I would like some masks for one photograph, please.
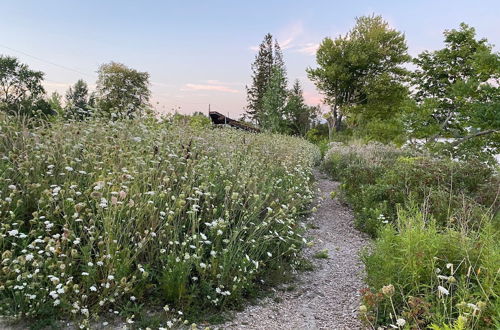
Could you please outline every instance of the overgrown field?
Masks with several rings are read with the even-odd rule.
[[[500,218],[498,212],[500,204],[500,182],[497,170],[475,161],[459,162],[374,143],[366,145],[350,144],[334,144],[326,157],[324,167],[331,175],[342,182],[341,196],[354,208],[357,223],[360,228],[376,237],[373,248],[365,253],[363,259],[366,267],[368,288],[364,292],[364,302],[360,310],[360,317],[373,327],[381,326],[401,328],[421,329],[431,326],[438,329],[500,328]]]
[[[183,320],[182,311],[211,310],[236,305],[270,276],[284,270],[285,264],[297,264],[297,254],[305,240],[297,221],[306,210],[313,197],[311,189],[311,169],[320,156],[317,148],[301,139],[267,134],[253,134],[227,129],[193,129],[151,119],[110,122],[98,121],[71,123],[56,122],[47,127],[29,129],[13,119],[0,119],[0,250],[3,258],[0,273],[0,314],[20,318],[48,319],[59,318],[75,319],[84,327],[108,313],[128,318],[128,322],[141,322],[139,314],[145,307],[162,312],[154,325],[170,325]]]

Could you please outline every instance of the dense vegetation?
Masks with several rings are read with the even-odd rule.
[[[325,169],[336,179],[343,182],[342,192],[356,213],[359,227],[374,236],[383,222],[396,222],[398,208],[404,208],[413,203],[425,203],[426,212],[436,220],[439,225],[446,225],[451,219],[462,225],[473,227],[477,225],[473,220],[488,210],[497,211],[500,207],[500,199],[496,197],[500,192],[500,178],[491,167],[476,160],[465,162],[457,162],[445,157],[439,158],[425,154],[376,143],[344,145],[336,142],[325,157]]]
[[[494,156],[500,154],[500,54],[484,39],[477,39],[474,28],[464,24],[444,32],[444,48],[432,52],[426,51],[411,59],[404,34],[390,26],[381,16],[358,17],[354,26],[346,35],[323,39],[316,54],[317,66],[306,70],[329,108],[321,119],[320,108],[305,104],[301,84],[297,79],[290,89],[284,58],[278,42],[267,33],[252,64],[252,82],[247,88],[248,105],[243,120],[250,120],[265,133],[257,135],[231,130],[212,129],[210,119],[199,113],[190,116],[177,114],[160,120],[151,114],[149,74],[114,62],[99,66],[96,92],[90,91],[86,82],[78,80],[63,97],[55,92],[48,98],[42,85],[44,75],[9,56],[0,56],[0,250],[3,258],[0,273],[0,315],[41,319],[60,317],[77,319],[84,328],[108,312],[128,317],[128,322],[140,322],[143,305],[166,308],[156,325],[182,322],[182,311],[192,314],[236,306],[260,284],[298,265],[297,253],[304,242],[297,220],[311,203],[311,169],[321,154],[325,156],[323,167],[334,179],[341,181],[341,197],[353,207],[358,227],[375,238],[373,248],[364,255],[368,287],[364,292],[361,318],[373,327],[456,329],[500,327],[500,251],[499,236],[500,180]],[[301,136],[318,145],[320,150],[304,140],[286,135]],[[406,69],[413,62],[415,70]]]
[[[282,271],[285,265],[294,267],[299,249],[304,242],[297,220],[307,209],[313,195],[311,191],[311,168],[320,155],[313,145],[297,138],[263,134],[257,135],[231,130],[193,128],[151,118],[110,122],[101,120],[74,122],[58,122],[29,129],[15,119],[2,117],[0,136],[0,249],[2,253],[2,267],[0,271],[0,314],[41,319],[59,317],[77,319],[86,327],[106,311],[128,317],[130,322],[142,305],[161,307],[167,305],[176,313],[159,319],[170,324],[181,319],[177,312],[201,309],[207,311],[235,305],[271,274]]]
[[[325,101],[330,108],[325,115],[328,128],[328,140],[344,141],[353,137],[365,141],[376,141],[395,144],[400,146],[409,141],[439,155],[446,155],[459,159],[478,159],[493,163],[492,156],[500,153],[500,76],[500,56],[486,40],[477,38],[474,28],[462,23],[458,29],[446,30],[444,34],[444,48],[432,52],[424,51],[412,60],[408,55],[405,37],[403,33],[392,28],[379,16],[359,17],[355,25],[346,35],[335,38],[325,38],[316,53],[317,67],[307,69],[310,78],[325,97]],[[404,67],[410,63],[414,64],[416,70],[410,71]],[[313,127],[315,139],[320,131]]]
[[[397,319],[403,320],[412,327],[421,328],[433,324],[437,326],[457,322],[465,328],[498,327],[500,320],[500,279],[498,273],[500,266],[500,215],[500,177],[493,169],[477,161],[459,162],[384,145],[378,143],[345,145],[338,143],[333,145],[324,161],[325,169],[335,178],[342,181],[341,195],[354,209],[358,226],[363,230],[377,237],[373,249],[364,256],[368,277],[361,317],[373,325],[396,324]]]

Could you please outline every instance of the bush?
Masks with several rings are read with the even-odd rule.
[[[354,208],[357,223],[361,229],[377,237],[373,247],[364,253],[363,260],[366,266],[368,288],[363,291],[363,304],[360,309],[361,318],[374,328],[381,326],[398,328],[421,329],[428,327],[439,329],[493,328],[500,326],[500,303],[498,297],[500,290],[500,278],[498,274],[500,267],[499,219],[498,213],[500,181],[497,173],[490,167],[477,161],[460,162],[375,143],[346,145],[333,143],[324,161],[324,167],[334,178],[341,181],[341,196]]]
[[[457,229],[450,227],[443,228],[413,205],[406,210],[400,211],[398,219],[394,225],[385,225],[380,231],[372,251],[363,256],[368,276],[366,281],[371,288],[364,291],[364,303],[361,317],[373,325],[385,325],[396,324],[397,319],[402,319],[412,328],[424,328],[433,324],[437,327],[456,322],[462,323],[463,328],[494,328],[500,325],[500,302],[498,295],[500,291],[500,280],[498,273],[500,266],[500,232],[486,213],[480,219],[481,226],[479,230]]]
[[[495,213],[500,207],[499,193],[500,179],[493,169],[478,161],[457,162],[446,158],[438,158],[376,143],[364,145],[354,144],[350,145],[334,144],[325,158],[324,167],[334,178],[343,182],[341,186],[344,198],[350,203],[357,215],[356,220],[361,229],[375,236],[380,225],[386,222],[394,222],[397,217],[397,207],[406,205],[412,199],[425,202],[425,208],[441,225],[445,225],[450,221],[459,225],[474,226],[476,217],[470,217],[469,214],[481,214],[490,207]]]
[[[61,317],[76,318],[85,326],[108,310],[127,316],[144,305],[162,306],[168,303],[177,310],[218,309],[237,304],[271,273],[283,269],[286,264],[294,264],[303,240],[297,221],[313,198],[311,188],[311,168],[320,157],[317,148],[301,139],[274,135],[247,133],[230,129],[216,130],[162,123],[151,118],[109,122],[95,120],[71,123],[54,122],[50,128],[39,127],[31,130],[4,116],[0,124],[0,252],[3,258],[0,273],[0,315],[21,318]]]

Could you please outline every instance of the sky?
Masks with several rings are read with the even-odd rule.
[[[306,102],[311,105],[321,105],[321,95],[307,77],[306,68],[315,66],[315,49],[323,38],[344,34],[353,27],[356,17],[379,13],[391,26],[405,33],[410,54],[414,56],[423,51],[443,48],[443,30],[457,28],[460,22],[465,22],[476,28],[478,37],[486,37],[497,51],[500,45],[500,1],[438,1],[383,1],[256,1],[193,1],[178,1],[74,0],[14,1],[0,0],[0,54],[15,56],[32,68],[45,72],[45,87],[48,93],[56,91],[62,94],[81,77],[94,89],[99,65],[112,61],[119,62],[138,70],[150,72],[152,103],[156,110],[165,113],[175,111],[190,113],[197,111],[207,112],[210,103],[211,109],[233,116],[243,114],[246,103],[245,86],[251,83],[251,66],[256,54],[256,48],[268,31],[276,38],[283,49],[289,82],[298,78],[303,85]]]

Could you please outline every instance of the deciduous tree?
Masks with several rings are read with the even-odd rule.
[[[415,90],[414,97],[417,104],[410,118],[409,124],[415,137],[426,137],[430,146],[436,142],[439,137],[454,138],[447,145],[450,152],[455,155],[471,153],[477,156],[482,153],[498,153],[500,146],[500,54],[492,50],[486,39],[477,39],[474,28],[462,23],[459,28],[445,31],[444,48],[433,52],[425,51],[418,56],[414,61],[417,66],[414,76],[414,84]]]
[[[98,71],[97,91],[98,103],[100,110],[111,117],[116,118],[124,117],[129,118],[141,114],[149,105],[150,92],[149,87],[149,73],[145,72],[141,72],[128,67],[120,63],[112,62],[110,63],[101,65]]]
[[[331,111],[327,118],[329,125],[329,134],[331,139],[334,130],[340,130],[344,117],[351,114],[355,108],[358,114],[365,114],[373,109],[366,105],[373,99],[373,92],[380,93],[376,97],[379,104],[380,97],[385,98],[384,90],[376,87],[382,87],[382,83],[400,87],[407,72],[402,66],[410,59],[404,35],[400,32],[392,28],[379,16],[364,16],[356,19],[356,26],[344,36],[340,36],[335,39],[325,38],[322,42],[316,54],[317,68],[307,70],[309,77],[325,96],[325,100],[331,106]],[[389,115],[399,109],[391,107],[384,112]],[[391,93],[391,97],[395,96]]]
[[[52,113],[42,99],[45,92],[42,83],[44,75],[43,72],[32,70],[25,64],[19,62],[17,58],[13,57],[0,55],[0,108],[10,113],[19,113],[29,115],[33,115],[39,112],[46,114]]]

